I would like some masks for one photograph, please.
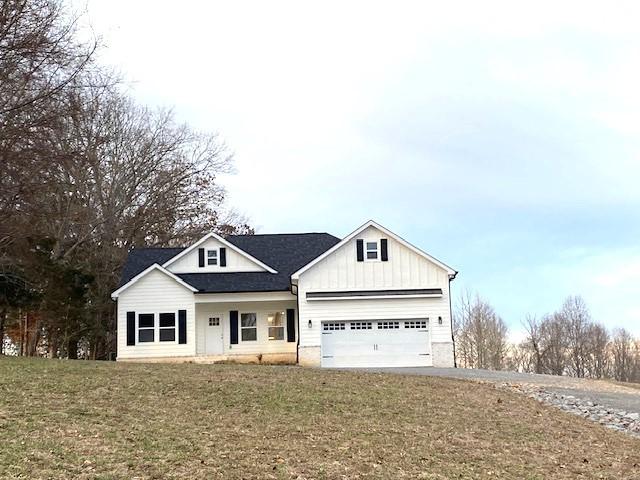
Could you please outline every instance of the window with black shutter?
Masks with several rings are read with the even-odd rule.
[[[159,342],[174,342],[176,338],[176,317],[174,311],[169,313],[159,313]]]
[[[151,313],[143,313],[138,315],[138,343],[145,343],[154,342],[155,338],[155,314]]]

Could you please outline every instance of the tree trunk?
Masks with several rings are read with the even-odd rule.
[[[40,333],[40,320],[38,314],[33,314],[35,315],[31,315],[31,326],[27,322],[28,332],[30,333],[28,342],[27,343],[27,356],[33,357],[38,355],[38,344],[41,338]]]
[[[58,343],[57,339],[54,334],[49,333],[48,344],[48,357],[54,359],[58,357]]]
[[[24,356],[25,354],[26,340],[26,320],[23,323],[23,319],[22,312],[20,309],[19,314],[20,337],[20,347],[19,352],[20,356]],[[25,317],[26,318],[26,314]]]
[[[96,360],[97,340],[94,336],[90,342],[89,351],[89,359],[92,360]]]
[[[3,308],[0,312],[0,355],[4,355],[4,343],[5,325],[7,316],[7,312],[6,308]]]
[[[77,338],[73,338],[68,340],[67,349],[67,351],[68,359],[78,360],[78,340]]]

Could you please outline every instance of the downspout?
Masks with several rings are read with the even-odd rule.
[[[453,321],[452,304],[451,285],[451,281],[454,280],[458,272],[456,272],[451,276],[449,276],[449,292],[448,290],[450,312],[451,330],[451,334],[453,350],[454,364],[454,368],[457,368],[456,353],[455,343],[454,328]]]

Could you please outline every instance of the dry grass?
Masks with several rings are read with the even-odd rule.
[[[482,385],[438,378],[315,370],[290,367],[215,365],[148,365],[13,359],[0,359],[0,478],[219,478],[230,479],[253,478],[387,478],[391,479],[510,478],[538,479],[555,478],[640,478],[640,441],[540,405],[527,398]]]
[[[640,383],[628,382],[621,382],[613,380],[608,380],[608,382],[613,384],[617,386],[634,389],[636,390],[640,390]]]

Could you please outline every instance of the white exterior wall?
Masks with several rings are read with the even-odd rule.
[[[356,237],[309,269],[301,274],[298,283],[301,356],[309,357],[309,352],[320,353],[321,337],[321,323],[325,321],[376,320],[418,318],[429,318],[429,323],[431,342],[434,347],[439,343],[452,345],[448,274],[444,269],[381,232],[374,227],[369,227]],[[441,288],[443,293],[440,298],[405,298],[326,300],[306,300],[306,292],[400,289],[422,289]],[[356,240],[378,241],[382,238],[388,238],[388,262],[370,261],[356,262]],[[443,355],[439,354],[440,360],[433,364],[443,365]],[[445,364],[453,366],[453,355]],[[307,326],[310,320],[313,327]],[[438,317],[443,319],[439,325]]]
[[[137,358],[190,356],[194,355],[196,342],[195,325],[194,294],[189,290],[157,269],[149,273],[121,293],[117,300],[117,359]],[[126,312],[133,310],[136,314],[136,326],[138,313],[156,313],[156,326],[155,343],[143,343],[132,346],[126,346],[127,328]],[[159,342],[157,329],[158,321],[158,313],[176,312],[176,342]],[[187,310],[187,344],[178,344],[178,310]],[[136,330],[136,343],[138,338]]]
[[[254,272],[265,271],[265,269],[247,257],[235,251],[230,247],[225,245],[213,238],[209,238],[198,247],[189,252],[165,268],[173,273],[221,273],[244,272]],[[207,266],[207,258],[205,252],[205,267],[199,267],[199,248],[212,249],[218,249],[221,247],[226,247],[226,267],[219,267],[219,253],[218,256],[218,265]]]
[[[297,309],[295,300],[283,301],[243,302],[198,303],[196,307],[196,335],[198,340],[197,347],[197,355],[205,355],[205,346],[204,341],[206,325],[210,316],[220,316],[223,336],[223,355],[245,355],[287,353],[296,354],[297,342],[287,342],[286,315],[286,309]],[[267,314],[278,311],[285,311],[284,326],[284,340],[268,340],[268,333]],[[257,340],[243,342],[241,336],[240,317],[242,313],[257,313]],[[238,330],[239,344],[230,345],[230,310],[238,310]],[[299,333],[296,331],[296,341]],[[297,331],[297,317],[296,319],[296,329]]]
[[[446,271],[373,227],[368,227],[363,232],[301,275],[300,282],[308,291],[319,291],[380,289],[441,288],[448,283],[448,275]],[[362,239],[366,241],[379,241],[382,238],[388,238],[388,252],[389,258],[388,262],[376,261],[356,262],[356,239]]]

